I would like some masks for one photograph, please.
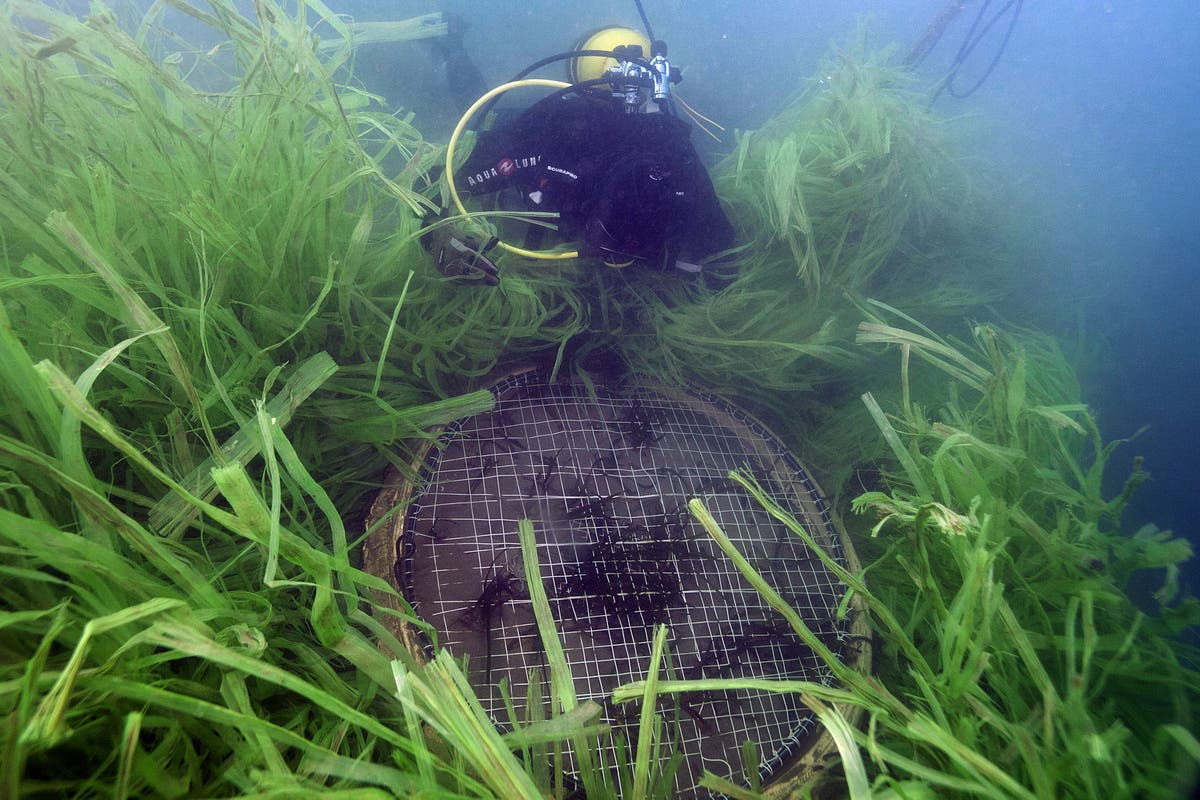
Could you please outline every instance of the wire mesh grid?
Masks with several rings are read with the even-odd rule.
[[[846,589],[814,554],[728,478],[730,470],[747,466],[771,496],[798,519],[828,553],[841,560],[840,542],[825,504],[804,471],[765,430],[714,398],[670,393],[645,387],[596,388],[593,395],[569,384],[548,384],[544,375],[530,371],[495,386],[496,408],[448,427],[424,465],[423,490],[409,507],[396,577],[419,615],[436,628],[440,645],[470,658],[470,678],[490,716],[504,728],[509,718],[497,684],[506,677],[517,713],[522,714],[531,670],[547,667],[524,582],[516,525],[524,517],[535,521],[540,566],[579,699],[601,702],[613,731],[607,763],[615,761],[616,738],[630,733],[640,712],[635,703],[619,708],[605,701],[617,685],[645,677],[654,626],[666,623],[674,678],[699,679],[743,677],[831,682],[829,671],[762,599],[686,512],[686,501],[699,496],[741,552],[826,643],[839,653],[850,637],[835,611]],[[755,769],[765,781],[808,743],[816,718],[794,695],[742,691],[692,694],[661,703],[673,722],[671,746],[682,753],[676,784],[682,796],[704,793],[695,786],[704,770],[738,781]],[[743,741],[753,740],[760,763],[743,765]]]

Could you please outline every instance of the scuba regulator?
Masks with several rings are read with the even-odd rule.
[[[613,96],[622,100],[627,113],[638,113],[643,109],[648,94],[655,104],[670,113],[671,92],[670,85],[681,81],[681,74],[672,68],[667,56],[667,46],[663,40],[655,40],[652,44],[646,36],[634,30],[618,26],[610,26],[589,33],[579,40],[572,51],[577,54],[568,61],[568,73],[573,85],[581,88],[606,84],[612,87]],[[591,55],[603,50],[607,55]],[[649,61],[644,55],[650,53]]]

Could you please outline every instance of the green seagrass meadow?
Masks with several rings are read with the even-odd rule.
[[[1200,619],[1200,606],[1176,587],[1190,545],[1149,523],[1123,536],[1119,517],[1146,472],[1119,443],[1106,441],[1084,402],[1071,363],[1051,336],[1006,321],[1003,309],[1020,283],[1020,221],[1002,212],[976,165],[955,149],[955,123],[932,114],[903,71],[862,32],[830,55],[819,82],[798,82],[796,98],[762,129],[739,133],[711,174],[739,231],[736,278],[724,285],[573,261],[550,265],[504,256],[499,288],[448,283],[416,242],[425,212],[441,206],[442,187],[428,176],[446,151],[355,83],[353,28],[319,2],[157,0],[143,18],[94,6],[84,19],[31,0],[0,0],[0,797],[517,798],[581,796],[555,765],[574,747],[587,798],[671,797],[670,719],[681,692],[739,689],[798,693],[818,715],[839,753],[810,784],[761,787],[710,776],[706,785],[731,797],[1173,798],[1187,795],[1200,766],[1198,653],[1179,638]],[[489,409],[488,376],[534,358],[587,380],[583,365],[596,353],[615,354],[630,371],[721,395],[765,418],[829,489],[865,567],[855,575],[829,562],[863,606],[873,633],[874,673],[868,678],[844,666],[748,565],[742,572],[811,648],[826,655],[841,684],[675,680],[661,629],[643,681],[619,688],[613,700],[639,704],[641,725],[616,764],[594,756],[598,707],[576,700],[532,547],[538,531],[523,524],[528,581],[549,663],[543,700],[501,735],[486,717],[449,651],[418,664],[387,631],[389,585],[359,568],[366,512],[390,465],[409,476],[413,450],[449,420]],[[733,479],[801,538],[809,535],[743,472]],[[690,512],[737,564],[739,556],[697,497]],[[1162,588],[1138,604],[1128,594],[1135,573]],[[1105,494],[1103,475],[1128,471],[1123,491]]]

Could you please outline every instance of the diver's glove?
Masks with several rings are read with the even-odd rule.
[[[465,234],[452,224],[443,223],[424,234],[421,239],[422,245],[433,255],[436,267],[444,276],[465,281],[479,281],[492,286],[499,284],[498,267],[485,255],[497,245],[498,239],[493,236],[481,242],[479,237]]]

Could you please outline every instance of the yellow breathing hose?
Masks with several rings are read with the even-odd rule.
[[[464,215],[469,214],[461,201],[454,182],[453,171],[453,160],[458,140],[473,116],[482,106],[494,97],[515,88],[526,87],[543,87],[561,89],[570,87],[572,84],[560,81],[540,78],[519,80],[503,84],[492,89],[479,98],[464,114],[458,123],[449,140],[447,148],[445,172],[451,198],[458,212]],[[547,260],[557,260],[577,258],[579,251],[559,252],[527,250],[498,240],[497,244],[506,251],[529,258]]]

